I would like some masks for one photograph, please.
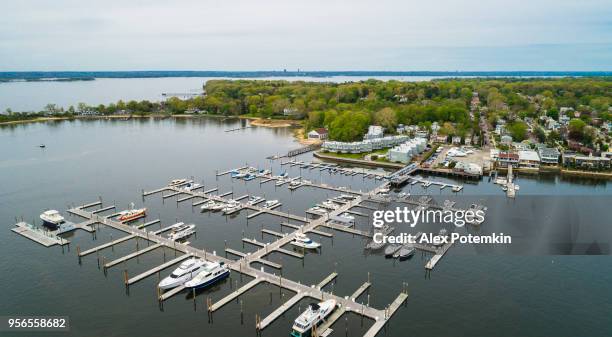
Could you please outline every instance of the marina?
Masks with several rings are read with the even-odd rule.
[[[371,234],[372,212],[397,204],[438,209],[466,210],[471,203],[480,203],[479,190],[489,193],[501,192],[498,185],[475,185],[423,175],[420,179],[441,182],[425,189],[420,182],[397,189],[391,187],[387,195],[377,193],[389,179],[360,174],[357,167],[350,173],[333,172],[334,165],[313,168],[260,162],[253,156],[227,165],[246,169],[245,160],[255,167],[269,169],[275,173],[250,180],[232,178],[227,174],[216,177],[216,172],[228,171],[226,164],[206,161],[184,170],[174,168],[177,160],[164,160],[163,172],[156,172],[154,178],[127,180],[118,172],[110,186],[90,186],[89,181],[75,186],[67,182],[62,185],[62,193],[70,199],[57,202],[45,196],[26,206],[8,205],[7,220],[20,213],[30,220],[44,210],[53,207],[66,216],[68,221],[84,228],[59,235],[64,248],[57,243],[49,248],[11,231],[5,242],[14,252],[35,254],[49,274],[58,271],[53,278],[71,276],[65,281],[56,283],[57,293],[42,294],[32,289],[42,301],[71,292],[75,297],[88,295],[91,304],[103,309],[113,308],[123,316],[140,311],[151,327],[126,327],[137,336],[141,330],[154,335],[153,329],[165,332],[165,326],[179,323],[190,327],[180,332],[188,336],[194,335],[189,331],[222,335],[226,330],[233,335],[254,333],[258,329],[264,335],[287,335],[294,320],[305,308],[307,303],[333,299],[339,303],[325,322],[316,329],[319,336],[343,335],[347,326],[351,336],[378,335],[400,336],[405,331],[414,331],[435,309],[422,298],[447,306],[452,292],[445,289],[447,274],[467,289],[490,270],[495,270],[502,259],[481,257],[483,267],[465,262],[466,245],[415,245],[416,251],[423,252],[401,263],[363,249]],[[202,291],[180,286],[169,290],[156,290],[157,283],[180,263],[190,257],[228,264],[232,274],[228,279]],[[307,253],[300,257],[283,253],[282,249],[290,251],[291,235],[303,233],[322,244],[322,253]],[[168,237],[169,227],[179,222],[196,224],[196,234],[186,242],[173,242]],[[243,205],[240,211],[226,215],[221,212],[201,212],[199,207],[209,200],[228,203],[232,199]],[[147,208],[147,216],[127,224],[117,220],[118,213],[143,198],[134,208]],[[197,181],[206,186],[194,191],[185,191],[182,186],[166,186],[168,180],[187,176],[186,181]],[[329,215],[354,214],[356,225],[350,228],[329,224]],[[304,212],[307,208],[330,200],[339,207],[313,217]],[[521,203],[525,195],[542,186],[519,175],[522,193],[514,202]],[[289,181],[280,186],[259,183],[269,179],[276,183],[275,175],[286,172],[285,180],[293,179],[301,184],[294,189]],[[455,199],[453,205],[443,202],[454,197],[451,185],[464,186],[460,196],[478,195],[470,200]],[[60,304],[58,310],[80,319],[78,311],[85,311],[83,306],[70,302],[73,310]],[[261,206],[268,200],[278,200],[281,205],[271,209]],[[427,293],[426,287],[440,283],[435,296]],[[264,199],[253,205],[247,205],[250,196],[260,196]],[[488,219],[480,228],[487,231],[497,224]],[[333,273],[338,275],[319,290],[318,285]],[[410,281],[411,297],[407,298],[407,287],[400,287],[402,281]],[[215,322],[207,322],[208,305],[201,305],[208,302]],[[352,202],[336,198],[342,194],[355,196]],[[156,166],[153,157],[143,160],[143,165]],[[87,203],[101,194],[106,202]],[[296,158],[307,165],[309,154]],[[242,249],[243,237],[259,244],[245,243]],[[95,332],[95,327],[85,322],[85,328]],[[106,317],[99,317],[104,324],[112,324]],[[533,289],[544,292],[537,284],[530,284]],[[431,195],[433,199],[421,200],[421,195]],[[46,140],[48,150],[57,146]],[[468,315],[461,315],[461,319],[472,322]],[[468,231],[480,230],[472,226],[465,226]],[[124,295],[122,289],[127,285],[129,296]],[[40,229],[40,223],[27,222]],[[280,149],[264,153],[283,153]],[[266,132],[262,127],[251,132]],[[407,192],[409,196],[399,196],[399,192]],[[10,301],[11,305],[19,307],[18,302]],[[93,172],[88,166],[82,171]],[[47,254],[54,259],[43,259]]]

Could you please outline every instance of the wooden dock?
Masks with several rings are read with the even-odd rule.
[[[219,309],[225,305],[239,297],[241,295],[245,293],[252,288],[259,284],[263,280],[256,278],[249,282],[225,297],[211,305],[209,309],[210,312],[213,312]]]
[[[16,224],[16,227],[11,229],[14,232],[18,234],[42,245],[48,247],[55,245],[64,245],[69,243],[69,241],[60,237],[38,228],[24,222],[20,222]]]
[[[104,265],[104,268],[107,269],[112,267],[123,262],[139,256],[143,254],[158,248],[162,246],[158,243],[154,244],[125,256],[109,262]]]
[[[337,278],[338,274],[337,272],[333,272],[324,279],[316,286],[319,290],[326,286],[326,285],[332,281]]]
[[[146,271],[131,278],[127,280],[126,285],[130,285],[135,283],[149,276],[159,272],[177,263],[178,263],[191,256],[190,254],[185,254],[166,262],[156,267]]]
[[[285,312],[291,308],[301,300],[305,295],[298,293],[285,302],[274,311],[267,316],[256,325],[257,330],[263,330],[273,322]]]
[[[126,236],[118,239],[104,244],[84,251],[79,253],[80,258],[81,257],[94,253],[98,251],[115,245],[133,238],[136,236],[132,235],[128,235]]]

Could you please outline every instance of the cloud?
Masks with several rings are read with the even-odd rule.
[[[607,46],[612,45],[612,8],[607,1],[542,0],[522,3],[502,0],[479,1],[475,0],[402,1],[380,0],[375,2],[358,0],[262,1],[235,0],[217,1],[118,1],[90,2],[70,0],[42,1],[25,0],[4,3],[6,15],[0,16],[0,60],[4,70],[120,70],[143,69],[202,69],[247,70],[287,68],[330,69],[340,66],[345,69],[405,69],[444,70],[467,69],[480,63],[513,68],[538,67],[549,64],[538,60],[537,55],[525,56],[521,52],[539,53],[544,57],[558,58],[562,66],[577,69],[610,70],[612,57]],[[509,47],[519,59],[503,57]],[[554,53],[560,50],[561,45],[565,56],[557,57]],[[444,51],[442,55],[435,54],[435,50]]]

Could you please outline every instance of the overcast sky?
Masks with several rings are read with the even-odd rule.
[[[271,0],[179,0],[149,1],[18,0],[3,1],[0,19],[0,71],[57,70],[283,70],[412,70],[612,70],[612,0],[545,0],[515,1],[495,0],[377,0],[373,1],[349,0]]]

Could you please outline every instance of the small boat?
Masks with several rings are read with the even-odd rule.
[[[280,178],[276,181],[275,185],[277,186],[281,186],[286,183],[286,180],[284,178]]]
[[[343,218],[347,218],[346,219],[351,221],[354,222],[355,218],[354,216],[347,212],[345,212],[340,215],[339,216]]]
[[[322,203],[322,206],[329,209],[336,209],[340,206],[330,201],[326,201]]]
[[[366,249],[373,251],[376,251],[381,249],[385,247],[387,243],[381,242],[370,241],[366,246]]]
[[[46,145],[44,144],[40,144],[39,147],[42,148],[46,148]]]
[[[118,220],[122,222],[127,222],[135,220],[146,215],[146,208],[137,209],[133,209],[134,204],[132,204],[132,209],[128,210],[121,211],[119,214]]]
[[[281,176],[279,177],[284,178],[288,176],[288,173],[286,172],[284,172],[279,175]]]
[[[193,289],[205,288],[226,278],[230,275],[230,271],[224,262],[205,262],[201,269],[199,273],[190,280],[184,283],[185,287]]]
[[[210,207],[210,210],[213,211],[219,211],[226,207],[226,204],[222,202],[215,202],[215,204]]]
[[[453,192],[457,192],[461,191],[462,187],[460,186],[453,186],[452,189]]]
[[[212,207],[217,204],[216,203],[214,200],[208,200],[208,201],[204,203],[201,207],[202,212],[203,211],[212,210]]]
[[[263,169],[259,171],[257,175],[260,176],[266,176],[272,173],[270,172],[272,171],[265,169]]]
[[[173,179],[173,181],[172,179],[168,185],[170,186],[174,186],[183,184],[188,180],[184,179]]]
[[[187,225],[182,223],[179,223],[179,225],[173,228],[170,234],[168,234],[168,238],[173,241],[178,241],[186,238],[191,235],[195,233],[195,229],[196,225],[192,224]]]
[[[385,248],[384,253],[386,258],[391,258],[397,252],[402,248],[402,246],[398,244],[390,244]]]
[[[414,255],[415,251],[414,247],[412,245],[408,244],[403,246],[397,251],[393,254],[393,258],[399,258],[400,262]]]
[[[301,185],[301,181],[300,181],[296,179],[297,180],[294,180],[290,181],[289,185],[293,187],[295,187]]]
[[[235,175],[232,175],[232,177],[237,178],[243,178],[247,176],[247,173],[242,172],[238,172],[240,173],[236,173]]]
[[[250,196],[248,201],[247,202],[248,205],[255,205],[260,202],[263,201],[263,198],[258,196]]]
[[[308,249],[315,249],[319,248],[322,244],[313,241],[304,234],[302,233],[298,233],[294,239],[290,243],[295,246]]]
[[[381,194],[385,194],[390,192],[390,189],[388,188],[381,188],[380,190],[379,188],[379,193]]]
[[[65,220],[63,216],[56,210],[49,210],[40,214],[40,218],[43,222],[43,225],[54,229],[60,226],[65,223]]]
[[[339,197],[346,200],[354,200],[356,197],[353,195],[343,194],[342,193]]]
[[[170,289],[182,285],[186,282],[190,280],[200,272],[203,267],[207,262],[196,258],[191,258],[181,263],[179,267],[172,272],[169,276],[161,280],[158,286],[161,289]]]
[[[243,180],[248,181],[250,181],[256,178],[256,176],[250,173],[248,173],[243,179]]]
[[[203,186],[202,184],[194,183],[191,182],[186,184],[182,187],[183,190],[188,191],[192,191],[197,189]]]
[[[310,337],[314,326],[315,327],[323,321],[334,311],[337,303],[333,298],[319,303],[311,303],[305,311],[296,319],[292,328],[291,337]]]
[[[280,203],[279,202],[278,200],[269,200],[264,203],[263,208],[268,208],[268,209],[273,207]]]
[[[238,202],[234,200],[230,200],[222,210],[225,214],[233,213],[234,212],[241,208],[241,204]]]

